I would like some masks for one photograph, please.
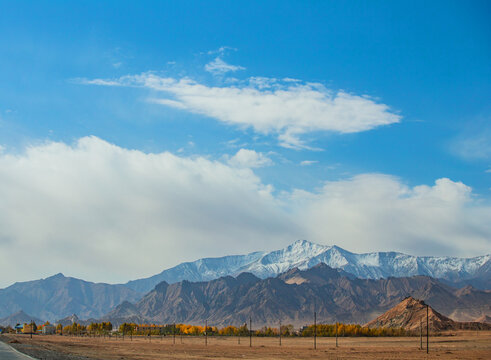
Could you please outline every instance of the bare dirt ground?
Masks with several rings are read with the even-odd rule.
[[[176,336],[174,345],[172,337],[133,338],[118,339],[59,336],[59,335],[44,336],[38,335],[31,340],[28,335],[14,335],[2,336],[2,340],[6,342],[19,341],[10,344],[20,351],[24,352],[38,359],[57,360],[106,359],[110,360],[133,359],[145,360],[152,359],[321,359],[473,359],[491,359],[491,332],[479,332],[462,331],[430,338],[430,354],[426,355],[426,350],[419,350],[420,341],[418,337],[378,338],[339,338],[339,347],[335,348],[335,338],[317,338],[317,349],[313,350],[313,338],[283,338],[281,348],[278,338],[252,338],[252,347],[249,347],[249,338],[242,337],[239,343],[237,337],[208,337],[207,347],[203,337],[182,337]]]

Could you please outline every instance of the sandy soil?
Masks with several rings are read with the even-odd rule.
[[[249,338],[241,338],[239,346],[237,337],[209,337],[207,347],[203,337],[183,337],[182,342],[179,336],[176,337],[174,346],[172,337],[156,338],[130,338],[121,339],[87,338],[63,336],[34,336],[32,340],[28,336],[22,335],[3,336],[3,341],[9,342],[15,339],[19,342],[9,344],[38,359],[55,360],[104,359],[118,360],[123,359],[262,359],[432,359],[491,359],[491,332],[461,332],[430,338],[430,352],[428,356],[425,350],[419,350],[419,337],[387,338],[339,338],[339,347],[335,348],[335,338],[317,338],[317,349],[313,350],[313,338],[283,338],[281,348],[277,338],[252,338],[252,347],[249,347]]]

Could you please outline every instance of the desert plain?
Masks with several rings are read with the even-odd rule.
[[[359,337],[339,338],[337,349],[335,345],[335,338],[316,338],[316,349],[313,348],[313,338],[296,337],[282,338],[281,347],[278,338],[252,337],[252,348],[247,337],[242,337],[239,342],[238,337],[208,337],[206,346],[204,337],[158,337],[135,337],[131,338],[76,337],[53,335],[42,336],[38,335],[31,339],[29,335],[3,335],[1,339],[17,349],[37,359],[55,360],[106,359],[110,360],[187,359],[341,359],[491,359],[491,331],[461,331],[451,332],[430,338],[429,354],[426,353],[426,349],[420,350],[420,337]],[[422,345],[426,345],[425,338]]]

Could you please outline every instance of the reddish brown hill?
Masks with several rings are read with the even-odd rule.
[[[418,300],[411,297],[407,297],[400,303],[364,326],[371,327],[396,328],[404,328],[408,330],[419,330],[421,322],[426,327],[427,306],[422,300]],[[430,329],[434,331],[465,329],[480,330],[487,330],[491,329],[490,325],[483,322],[457,322],[443,315],[429,307],[428,310],[428,317],[430,325]]]
[[[473,321],[483,323],[490,324],[491,326],[491,317],[486,315],[483,315]]]

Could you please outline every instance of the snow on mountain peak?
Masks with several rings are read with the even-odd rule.
[[[425,275],[455,282],[473,278],[477,276],[485,276],[484,283],[489,283],[490,255],[471,258],[439,257],[419,257],[396,252],[376,252],[360,254],[350,252],[335,245],[330,246],[317,244],[306,240],[298,240],[284,248],[269,252],[256,252],[245,255],[236,255],[217,258],[206,258],[176,266],[150,278],[132,281],[126,285],[138,291],[146,292],[162,281],[173,283],[184,280],[195,281],[208,281],[223,276],[230,275],[235,276],[244,272],[249,272],[261,278],[272,277],[296,267],[302,270],[310,268],[320,263],[324,263],[333,268],[341,269],[360,278],[376,279],[390,277],[400,277],[418,275]]]

